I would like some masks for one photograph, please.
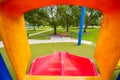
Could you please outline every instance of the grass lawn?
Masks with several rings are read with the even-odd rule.
[[[31,34],[43,31],[49,30],[50,28],[51,27],[47,26],[42,27],[44,26],[39,26],[39,29],[38,27],[34,30],[33,26],[32,28],[31,26],[29,30],[29,28],[26,28],[27,34]]]
[[[44,30],[27,30],[27,34],[31,34],[43,31]]]
[[[28,37],[30,39],[35,39],[46,40],[50,39],[50,37],[43,34],[39,34],[37,35],[36,35]]]
[[[1,42],[1,37],[0,40]]]
[[[88,28],[87,31],[87,33],[83,33],[82,38],[82,40],[86,40],[91,41],[96,43],[97,42],[98,34],[100,29],[98,28]],[[79,29],[77,28],[70,28],[70,36],[76,39],[78,39],[78,33]]]
[[[100,29],[98,28],[92,28],[94,29],[91,28],[86,30],[89,31],[87,33],[83,33],[83,35],[82,39],[85,40],[91,41],[96,43],[97,41],[98,36]]]
[[[48,36],[53,34],[53,30],[50,31],[46,32],[32,36],[28,37],[30,39],[34,39],[45,40],[49,40],[51,38]],[[67,34],[66,33],[63,29],[57,29],[57,34],[61,34],[59,35],[63,34]]]
[[[100,29],[99,28],[89,28],[87,29],[87,33],[83,33],[82,40],[88,40],[88,41],[91,41],[96,43],[97,42],[98,34]],[[71,27],[69,28],[69,36],[76,39],[78,39],[78,31],[79,31],[79,28],[76,28],[76,27]],[[57,34],[67,34],[64,28],[57,28]],[[49,35],[49,34],[53,34],[53,30],[52,31],[48,31],[48,32],[43,33],[42,35]],[[33,36],[33,39],[37,38],[37,39],[41,39],[41,38],[38,38],[40,35],[37,35],[35,37]],[[49,39],[49,38],[46,38],[46,39]],[[31,40],[32,38],[30,38]],[[37,37],[37,36],[39,36]],[[44,36],[45,37],[45,36]],[[47,36],[46,36],[47,37]],[[43,39],[44,39],[44,38]]]
[[[50,27],[46,26],[42,27],[44,26],[41,26],[35,30],[27,29],[26,28],[27,32],[27,35],[29,36],[29,34],[31,34],[39,32],[45,31],[50,29]],[[50,39],[50,37],[44,34],[45,33],[41,34],[43,33],[37,35],[36,35],[28,37],[29,38],[30,39],[35,39],[46,40]]]
[[[37,57],[47,55],[53,53],[55,51],[68,51],[73,54],[83,56],[90,58],[95,62],[95,60],[93,56],[94,56],[93,53],[94,55],[95,46],[93,45],[85,45],[77,46],[77,43],[47,43],[43,44],[38,44],[30,45],[31,50],[32,54],[32,56],[30,62],[30,64],[32,60]],[[12,75],[13,78],[16,79],[15,75],[9,61],[5,51],[4,48],[0,48],[0,52],[1,52],[4,58],[9,70]],[[119,71],[120,70],[115,70],[114,74],[113,75],[112,80],[116,80],[116,77]]]

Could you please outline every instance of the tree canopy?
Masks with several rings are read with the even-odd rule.
[[[69,33],[69,28],[70,26],[79,27],[80,19],[81,9],[82,8],[78,6],[64,5],[62,5],[57,6],[49,6],[44,8],[40,8],[26,13],[25,16],[25,20],[31,24],[33,26],[44,26],[48,25],[54,28],[54,34],[57,34],[57,26],[61,26],[65,28],[67,33],[68,31]],[[93,9],[87,8],[85,15],[85,23],[84,32],[86,32],[86,28],[90,25],[100,25],[101,20],[101,16],[102,14],[98,11]]]

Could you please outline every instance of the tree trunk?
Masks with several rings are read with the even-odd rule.
[[[54,26],[54,35],[58,34],[57,33],[57,28],[58,27]]]
[[[86,33],[86,30],[88,26],[88,23],[86,21],[85,24],[84,31],[82,32]]]
[[[92,28],[94,28],[94,25],[92,23]]]
[[[35,30],[36,30],[34,25],[33,27],[35,32]]]
[[[69,32],[69,28],[67,24],[66,29],[66,31]]]
[[[39,28],[39,25],[36,27]]]
[[[28,26],[29,31],[30,30],[30,26]]]

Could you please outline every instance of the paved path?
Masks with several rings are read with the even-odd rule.
[[[55,36],[51,36],[51,39],[49,40],[39,40],[31,39],[27,40],[29,41],[29,44],[35,44],[46,43],[50,43],[63,42],[76,42],[77,44],[78,40],[77,39],[73,39],[69,37],[63,37]],[[86,44],[90,45],[94,43],[90,41],[88,41],[82,40],[82,44]],[[0,40],[0,47],[3,47],[3,44]]]
[[[2,41],[0,41],[0,47],[4,47]]]

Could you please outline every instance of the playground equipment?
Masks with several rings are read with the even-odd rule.
[[[44,76],[46,75],[51,76],[49,75],[56,76],[98,76],[98,74],[93,62],[91,62],[93,61],[89,59],[84,57],[78,56],[73,55],[68,52],[55,52],[54,54],[42,57],[37,58],[33,60],[33,64],[32,62],[29,72],[29,75],[44,75]]]
[[[47,76],[49,77],[40,76],[39,78],[36,76],[30,77],[32,76],[26,76],[26,71],[29,60],[31,55],[26,32],[25,28],[24,17],[24,13],[33,9],[39,8],[47,6],[54,5],[68,4],[73,5],[84,6],[92,8],[99,10],[103,13],[103,19],[101,29],[99,35],[98,41],[96,46],[95,55],[95,59],[96,59],[101,75],[100,73],[100,79],[103,80],[109,80],[120,58],[120,39],[119,41],[120,35],[120,21],[119,23],[120,15],[120,0],[76,0],[0,0],[0,35],[1,37],[12,65],[17,76],[18,80],[24,80],[26,77],[26,80],[50,80],[56,80],[54,79],[63,80],[98,80],[99,78],[97,77],[61,77]]]
[[[84,21],[86,8],[85,6],[82,6],[81,12],[80,23],[79,31],[78,36],[78,46],[80,46],[82,41],[82,32],[84,24]]]
[[[82,32],[84,24],[84,20],[85,16],[86,7],[83,6],[81,10],[81,11],[80,24],[78,37],[78,46],[82,45],[81,44],[82,38]]]

